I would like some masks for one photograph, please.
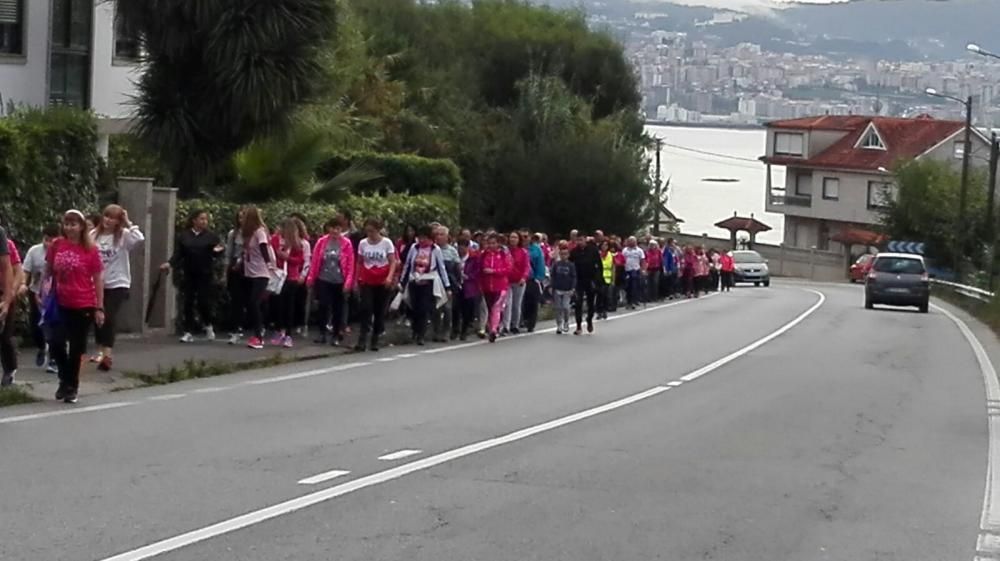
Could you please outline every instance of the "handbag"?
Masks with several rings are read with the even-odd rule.
[[[49,290],[45,294],[42,304],[42,309],[40,325],[48,328],[52,328],[58,325],[61,321],[56,293],[55,281],[53,277]]]
[[[282,268],[272,271],[268,283],[266,290],[272,294],[280,294],[286,281],[288,276],[287,267],[287,260]]]
[[[404,296],[403,291],[398,291],[395,296],[392,300],[389,307],[390,311],[394,312],[399,310],[404,300]]]

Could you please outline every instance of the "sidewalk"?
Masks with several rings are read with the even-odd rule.
[[[264,350],[248,349],[244,338],[239,345],[229,345],[223,336],[213,342],[199,341],[189,344],[181,344],[175,336],[157,336],[130,339],[121,337],[115,346],[113,371],[99,372],[95,364],[87,361],[82,368],[80,392],[82,396],[108,393],[143,386],[144,382],[129,374],[155,374],[175,368],[183,368],[188,361],[204,362],[210,365],[236,365],[271,359],[289,362],[338,356],[348,353],[356,340],[356,335],[350,335],[341,347],[313,344],[316,333],[297,337],[295,348],[288,349],[268,345]],[[57,376],[35,366],[35,349],[22,347],[19,352],[19,366],[16,383],[36,397],[42,399],[51,399],[58,386]],[[399,327],[392,324],[388,343],[399,340],[395,332]],[[96,347],[91,339],[88,350],[96,354]]]

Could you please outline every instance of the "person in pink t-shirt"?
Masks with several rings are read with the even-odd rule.
[[[58,320],[54,328],[51,352],[58,366],[60,384],[55,398],[71,404],[77,401],[81,360],[86,352],[88,332],[92,324],[103,325],[105,319],[103,305],[103,267],[98,251],[86,228],[85,216],[79,211],[71,210],[65,213],[62,223],[62,237],[53,242],[46,256],[47,268],[46,276],[53,281],[56,301],[58,308]]]
[[[0,380],[0,387],[6,387],[13,384],[18,365],[17,358],[17,351],[14,341],[15,336],[14,331],[15,323],[13,319],[16,315],[18,299],[14,299],[7,309],[7,321],[0,320],[0,361],[3,371]],[[11,267],[12,282],[11,287],[12,294],[18,294],[20,287],[25,285],[21,259],[16,245],[8,238],[5,244]]]

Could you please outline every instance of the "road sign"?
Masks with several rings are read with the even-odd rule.
[[[925,243],[921,242],[903,241],[898,241],[894,240],[889,242],[887,248],[889,252],[898,253],[910,253],[923,255],[925,251]]]

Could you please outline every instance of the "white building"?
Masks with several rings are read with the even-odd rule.
[[[0,0],[0,100],[0,115],[5,110],[8,102],[39,107],[69,105],[90,109],[101,118],[100,127],[103,133],[119,131],[132,111],[129,101],[139,72],[137,43],[117,34],[114,19],[115,3],[104,0]]]

